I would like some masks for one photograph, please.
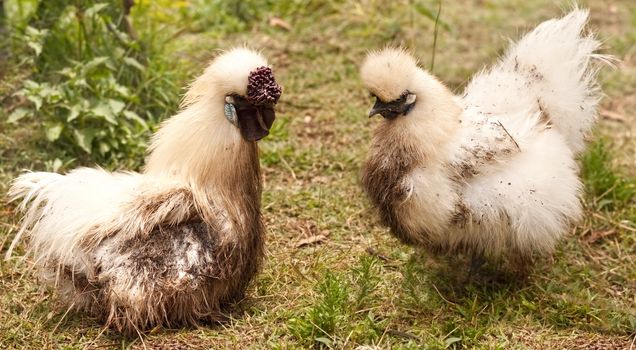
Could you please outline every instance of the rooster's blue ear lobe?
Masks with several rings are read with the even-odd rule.
[[[236,126],[238,126],[238,119],[236,109],[234,105],[234,100],[231,96],[227,96],[225,99],[224,112],[226,119],[232,124]]]

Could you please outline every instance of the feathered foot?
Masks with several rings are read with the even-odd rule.
[[[506,257],[488,258],[482,253],[474,253],[469,256],[468,267],[463,283],[465,285],[475,284],[485,286],[508,285],[520,285],[525,283],[530,275],[534,264],[534,258],[526,254],[516,253]]]

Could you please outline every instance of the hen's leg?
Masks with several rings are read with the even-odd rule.
[[[486,260],[483,253],[471,253],[470,256],[469,266],[466,278],[466,283],[468,284],[476,280],[477,276],[478,276],[481,269],[485,264]]]

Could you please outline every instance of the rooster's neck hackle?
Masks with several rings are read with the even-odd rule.
[[[237,161],[242,162],[247,158],[253,159],[256,148],[252,142],[245,141],[241,136],[239,130],[225,118],[223,96],[207,101],[200,101],[188,107],[172,118],[163,123],[159,131],[153,136],[145,171],[149,174],[165,176],[200,186],[204,186],[211,182],[225,182],[228,174],[238,171],[235,166]]]
[[[192,189],[197,209],[207,223],[211,223],[217,220],[219,207],[224,212],[229,225],[234,228],[235,237],[247,237],[253,234],[248,218],[255,218],[260,223],[260,204],[261,184],[258,154],[256,142],[251,142],[244,140],[238,129],[225,118],[223,96],[217,99],[201,100],[187,107],[177,115],[167,121],[154,136],[146,167],[145,174],[177,181]]]

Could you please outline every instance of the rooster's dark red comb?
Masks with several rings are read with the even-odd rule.
[[[249,73],[247,91],[247,98],[248,102],[255,106],[273,104],[277,102],[282,92],[281,88],[275,81],[271,68],[262,66]]]

